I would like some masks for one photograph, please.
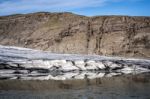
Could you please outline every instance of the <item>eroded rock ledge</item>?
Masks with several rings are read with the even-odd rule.
[[[89,75],[94,72],[95,73],[96,73],[95,77],[100,77],[99,74],[102,77],[107,75],[104,74],[109,74],[118,75],[131,73],[136,72],[138,73],[143,72],[149,72],[150,70],[150,60],[138,59],[127,59],[119,57],[115,57],[97,56],[98,55],[93,56],[85,55],[65,54],[55,54],[29,49],[15,47],[1,46],[0,47],[0,78],[13,78],[17,79],[19,77],[23,79],[27,79],[31,78],[33,79],[39,75],[41,76],[44,75],[48,76],[49,80],[50,78],[57,79],[58,81],[59,77],[61,78],[59,79],[79,78],[75,76],[80,75],[83,76],[80,78],[83,78]],[[60,75],[68,75],[63,78],[62,78]],[[91,78],[90,75],[89,78]]]

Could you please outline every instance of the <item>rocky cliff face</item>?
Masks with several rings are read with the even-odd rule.
[[[101,16],[89,17],[77,15],[70,13],[47,13],[41,12],[37,13],[22,15],[0,16],[0,45],[9,45],[25,47],[43,50],[59,53],[66,53],[87,54],[110,55],[114,56],[135,57],[139,57],[150,58],[150,17],[140,17],[118,16]]]

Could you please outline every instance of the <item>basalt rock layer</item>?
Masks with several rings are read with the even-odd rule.
[[[42,12],[38,13],[28,14],[23,15],[19,15],[1,16],[0,19],[0,45],[8,45],[24,47],[36,49],[44,50],[57,53],[82,54],[86,54],[109,55],[116,56],[133,57],[137,57],[150,58],[150,17],[141,17],[119,16],[102,16],[88,17],[74,14],[70,13],[51,13]]]

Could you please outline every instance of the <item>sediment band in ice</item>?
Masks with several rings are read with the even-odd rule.
[[[138,59],[127,59],[119,57],[111,57],[92,55],[85,55],[65,54],[53,54],[51,53],[34,50],[16,47],[0,46],[0,77],[3,78],[8,77],[8,75],[12,78],[11,76],[16,77],[18,77],[19,74],[21,78],[25,77],[23,75],[27,75],[28,76],[25,76],[29,78],[29,75],[36,75],[41,73],[44,74],[48,74],[49,76],[48,78],[58,79],[58,77],[56,78],[52,76],[51,78],[51,74],[64,73],[70,73],[74,74],[81,72],[97,71],[101,73],[101,71],[105,72],[114,73],[114,75],[121,74],[126,74],[134,72],[149,72],[150,68],[150,60]],[[69,77],[68,76],[64,77],[65,78]],[[16,75],[17,73],[17,76],[13,76]],[[32,76],[31,78],[34,79]],[[85,76],[86,75],[82,76],[85,77]],[[76,77],[75,75],[73,76]]]

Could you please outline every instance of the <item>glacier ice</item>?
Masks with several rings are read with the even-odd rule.
[[[24,48],[8,46],[4,46],[0,45],[0,78],[5,78],[17,79],[18,75],[23,79],[51,79],[62,80],[74,78],[77,79],[84,78],[87,76],[88,78],[101,77],[106,77],[105,72],[107,72],[109,78],[110,77],[116,75],[124,74],[128,74],[134,72],[134,71],[139,72],[149,72],[150,70],[150,60],[146,59],[122,58],[124,57],[110,57],[95,55],[87,55],[67,54],[60,54],[52,53],[36,50]],[[53,76],[53,74],[57,74],[58,73],[62,75],[57,76]],[[46,74],[46,78],[42,78],[41,74],[45,77]],[[100,72],[98,74],[92,71]],[[36,75],[35,77],[28,75]],[[41,75],[38,78],[37,75]]]

